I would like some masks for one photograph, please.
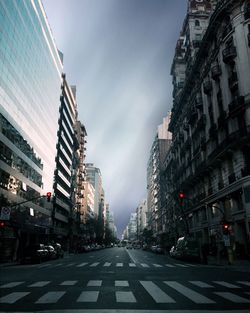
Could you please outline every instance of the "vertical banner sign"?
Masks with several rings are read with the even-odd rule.
[[[0,220],[9,220],[10,218],[11,209],[6,207],[2,207],[1,211]]]

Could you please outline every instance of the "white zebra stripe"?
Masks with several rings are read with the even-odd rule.
[[[102,285],[102,280],[90,280],[87,284],[87,286],[98,287]]]
[[[230,301],[234,303],[250,303],[250,300],[239,296],[230,292],[215,292],[213,293],[224,298],[225,299]]]
[[[88,262],[84,262],[78,265],[76,266],[78,267],[82,267],[88,264]]]
[[[99,291],[83,291],[79,297],[78,296],[77,302],[97,302],[99,294]]]
[[[144,267],[148,268],[149,266],[149,265],[145,263],[141,263],[141,266]]]
[[[7,283],[3,285],[0,286],[0,288],[11,288],[15,287],[24,283],[24,281],[20,282],[13,282]]]
[[[145,289],[154,300],[157,303],[175,303],[176,301],[169,296],[159,288],[156,284],[151,281],[140,281],[140,282]]]
[[[165,284],[176,290],[183,295],[189,299],[196,303],[201,303],[206,304],[215,303],[214,301],[196,292],[191,289],[186,287],[179,283],[175,281],[164,281]]]
[[[12,293],[11,293],[7,295],[0,298],[0,303],[3,303],[12,304],[16,302],[27,295],[31,293],[29,292],[14,292]]]
[[[38,300],[34,303],[39,304],[55,303],[67,292],[63,291],[50,291],[52,292],[48,292],[38,299]]]
[[[213,286],[201,281],[191,281],[189,282],[199,287],[204,288],[214,288],[214,286]]]
[[[112,263],[106,262],[105,263],[103,266],[105,267],[109,267],[111,264]]]
[[[49,284],[51,281],[39,281],[37,282],[32,284],[27,287],[43,287]]]
[[[92,267],[96,267],[99,263],[100,262],[96,262],[94,263],[93,263],[89,266]]]
[[[130,291],[125,292],[123,291],[120,291],[116,292],[116,302],[131,303],[135,303],[137,302],[135,296],[134,298],[134,294]]]
[[[242,287],[223,281],[212,281],[215,283],[224,287],[231,288],[238,288],[238,289]]]

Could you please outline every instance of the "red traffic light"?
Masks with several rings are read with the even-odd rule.
[[[47,192],[46,197],[47,195],[47,200],[49,203],[52,195],[52,193],[51,192]]]
[[[229,224],[228,223],[224,223],[223,225],[223,229],[226,230],[230,229],[229,228]]]
[[[179,198],[181,198],[181,199],[185,198],[185,194],[181,192],[179,194]]]
[[[4,221],[0,221],[0,227],[4,227],[5,226],[5,222]]]

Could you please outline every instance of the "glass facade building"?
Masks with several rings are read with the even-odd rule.
[[[10,205],[43,195],[53,190],[58,123],[61,88],[62,63],[48,24],[41,1],[20,0],[20,1],[9,0],[0,2],[0,189],[1,201]],[[50,219],[51,211],[48,203],[40,199],[29,202],[28,211],[32,207],[32,211],[26,213],[25,219],[17,217],[15,227],[22,225],[19,230],[27,235],[29,226],[24,227],[25,223],[50,227]],[[13,207],[11,213],[12,219],[17,214],[19,208]],[[15,237],[10,230],[9,237]],[[25,204],[22,210],[24,216]]]

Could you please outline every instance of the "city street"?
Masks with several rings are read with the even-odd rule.
[[[137,250],[116,247],[82,254],[70,254],[61,259],[46,262],[39,264],[16,265],[1,267],[0,301],[1,305],[1,312],[105,312],[178,312],[222,312],[250,312],[250,271],[241,271],[236,267],[226,267],[183,262],[164,255],[157,255],[147,251]]]

